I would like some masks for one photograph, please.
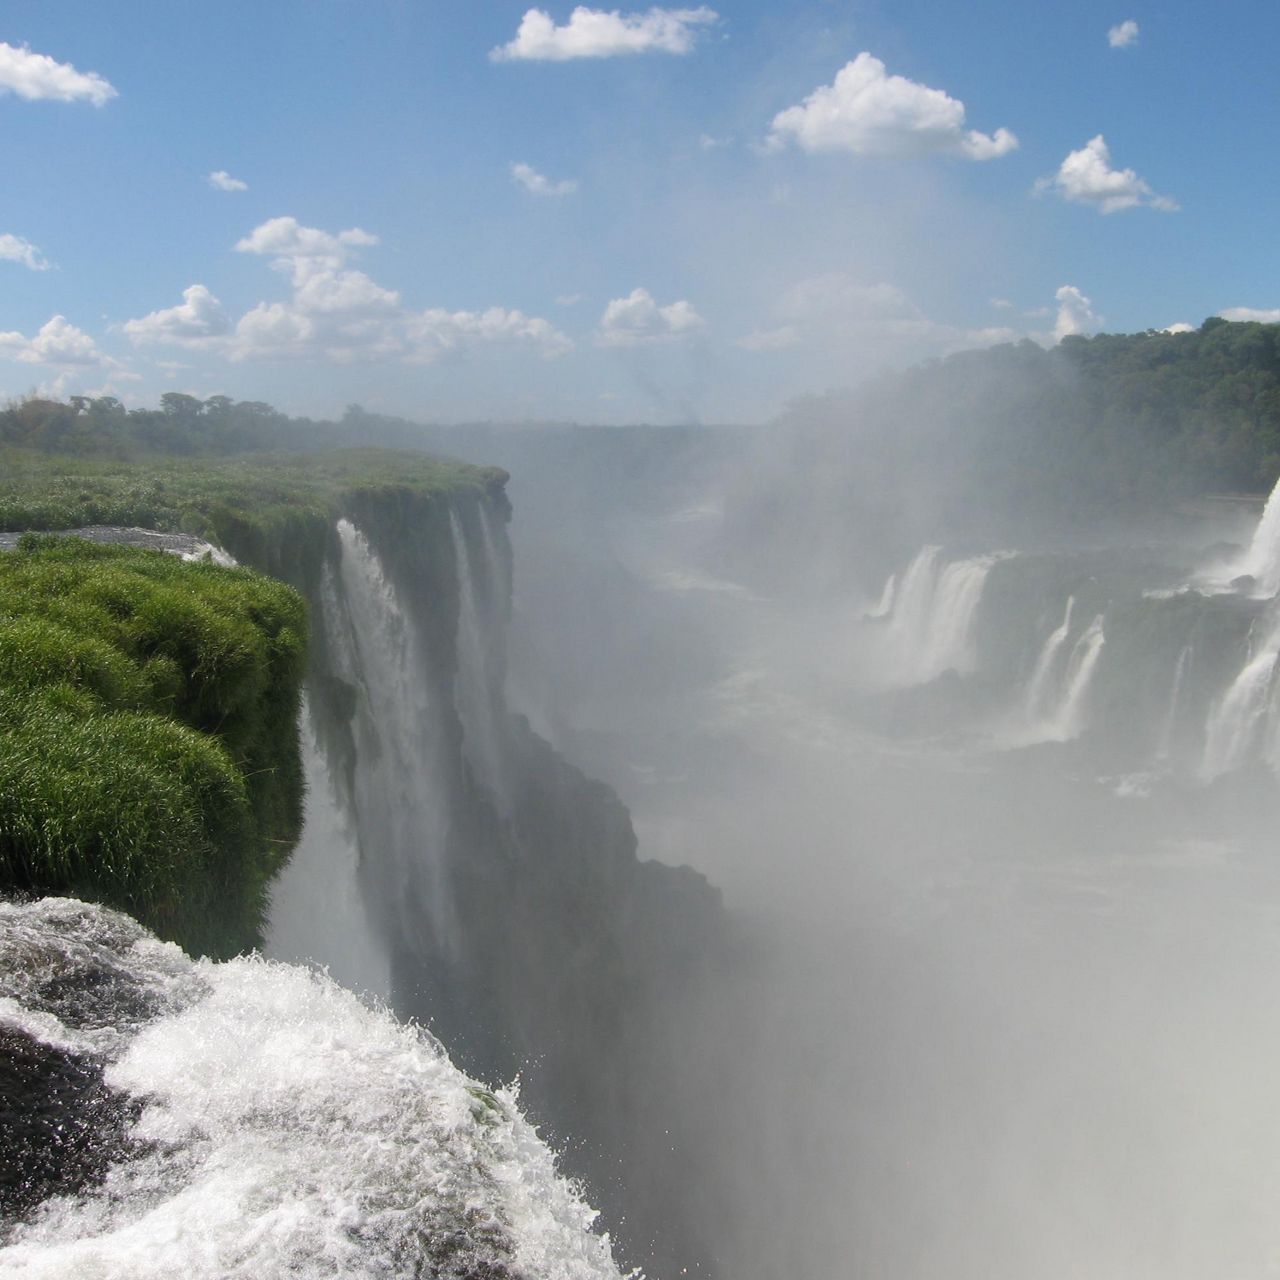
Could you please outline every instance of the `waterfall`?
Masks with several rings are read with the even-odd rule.
[[[1260,741],[1272,712],[1272,701],[1277,662],[1280,657],[1280,626],[1273,625],[1270,632],[1255,652],[1251,652],[1239,674],[1210,710],[1205,731],[1205,746],[1201,769],[1201,776],[1208,781],[1241,767],[1257,754]]]
[[[972,670],[975,658],[972,647],[971,631],[988,575],[993,565],[1005,556],[997,553],[946,563],[941,562],[941,547],[927,545],[913,560],[896,591],[888,621],[887,632],[891,661],[902,684],[924,684],[951,669],[963,675]]]
[[[336,675],[360,691],[352,731],[360,767],[355,770],[352,799],[363,858],[373,854],[377,866],[366,868],[365,885],[375,878],[385,911],[398,918],[406,935],[420,929],[419,912],[425,910],[436,942],[448,952],[455,950],[457,924],[444,865],[449,816],[440,761],[442,749],[442,711],[431,703],[424,643],[368,539],[347,519],[336,525],[342,551],[336,580],[328,583],[323,620]]]
[[[1055,671],[1056,661],[1060,651],[1068,638],[1075,601],[1073,597],[1069,597],[1062,622],[1048,637],[1039,655],[1025,694],[1024,705],[1028,722],[1035,723],[1045,717],[1048,709],[1046,705],[1049,683]]]
[[[335,980],[351,990],[384,1000],[390,999],[391,987],[385,941],[379,938],[362,893],[359,879],[360,847],[352,816],[342,804],[340,786],[320,746],[309,698],[305,698],[301,712],[303,757],[307,800],[304,830],[291,858],[271,886],[271,906],[265,953],[273,959],[323,964]],[[325,920],[324,932],[317,935],[316,920]]]
[[[1022,726],[1014,731],[1010,745],[1025,746],[1042,742],[1064,742],[1076,738],[1084,729],[1088,695],[1105,644],[1104,617],[1098,614],[1072,645],[1062,671],[1058,672],[1056,659],[1067,642],[1074,601],[1069,601],[1064,621],[1050,636],[1042,649],[1022,704]]]
[[[250,957],[223,963],[193,962],[119,913],[67,899],[0,905],[0,1004],[7,1038],[25,1047],[26,1060],[60,1064],[99,1082],[93,1096],[26,1077],[13,1081],[29,1092],[17,1120],[35,1161],[74,1181],[0,1235],[0,1274],[35,1280],[168,1280],[279,1280],[285,1277],[506,1277],[516,1280],[619,1280],[607,1237],[592,1234],[594,1215],[520,1113],[512,1090],[491,1092],[455,1068],[428,1032],[368,1007],[330,980],[306,969]],[[120,1138],[108,1147],[93,1137],[108,1110]],[[89,1170],[69,1144],[90,1141],[98,1167]]]
[[[1183,645],[1176,663],[1167,710],[1157,749],[1157,760],[1168,760],[1172,752],[1174,738],[1186,669],[1192,652],[1190,645]]]
[[[890,573],[885,583],[877,604],[867,611],[865,615],[866,619],[876,619],[888,616],[893,609],[897,580],[896,573]]]
[[[457,513],[451,509],[450,518],[459,590],[458,665],[456,684],[456,702],[464,733],[463,748],[474,774],[488,788],[503,814],[509,812],[509,789],[502,745],[504,710],[501,665],[493,649],[501,639],[504,625],[498,609],[505,609],[505,596],[499,601],[498,565],[491,534],[484,529],[485,574],[478,584],[466,535]]]
[[[1053,738],[1063,741],[1076,737],[1084,728],[1084,712],[1091,681],[1105,643],[1103,617],[1098,614],[1074,646],[1068,664],[1062,701],[1052,721]]]
[[[1232,576],[1249,575],[1256,579],[1258,595],[1270,597],[1280,592],[1280,482],[1278,482],[1268,499],[1248,550],[1232,569]]]

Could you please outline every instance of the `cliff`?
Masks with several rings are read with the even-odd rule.
[[[719,897],[697,873],[639,860],[628,813],[612,792],[565,762],[507,707],[504,685],[513,567],[504,472],[407,455],[366,452],[212,463],[169,460],[143,468],[29,458],[0,489],[0,524],[37,529],[109,522],[192,532],[217,542],[245,564],[289,583],[306,598],[310,616],[304,726],[313,767],[337,803],[330,840],[352,869],[349,884],[388,974],[387,997],[396,1014],[429,1023],[462,1068],[493,1084],[520,1076],[523,1104],[618,1223],[639,1177],[652,1177],[653,1115],[637,1098],[661,1090],[650,1076],[671,1055],[661,1043],[663,1003],[699,974],[720,929]],[[324,963],[328,935],[352,904],[335,899],[321,905],[310,925],[309,955]],[[168,562],[141,553],[97,553],[165,567],[170,576],[263,581],[254,575]],[[678,1241],[692,1225],[672,1219],[634,1223],[636,1253],[660,1233]],[[308,878],[312,869],[299,863],[288,874]],[[297,748],[292,730],[279,740]]]

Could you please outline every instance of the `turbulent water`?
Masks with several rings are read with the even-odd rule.
[[[555,1170],[553,1157],[522,1118],[510,1091],[490,1092],[454,1069],[436,1041],[307,969],[250,958],[220,964],[191,961],[119,914],[64,898],[27,905],[0,904],[0,1020],[101,1070],[106,1088],[135,1106],[116,1150],[88,1186],[52,1199],[4,1229],[0,1274],[55,1280],[139,1280],[180,1275],[199,1280],[434,1276],[468,1280],[584,1280],[618,1276],[606,1239],[591,1233],[594,1214]]]

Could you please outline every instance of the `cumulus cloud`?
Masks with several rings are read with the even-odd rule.
[[[303,225],[290,216],[263,222],[234,246],[238,251],[268,257],[272,268],[287,277],[292,290],[288,299],[258,302],[233,324],[216,297],[201,283],[184,290],[183,303],[125,323],[124,331],[135,344],[166,344],[215,352],[235,361],[266,359],[322,360],[341,365],[386,359],[423,365],[479,345],[516,344],[535,347],[548,358],[565,354],[573,343],[544,319],[496,306],[480,312],[406,309],[398,291],[384,287],[349,262],[355,252],[378,243],[376,236],[355,227],[335,234]]]
[[[626,14],[577,6],[564,26],[557,26],[550,14],[537,8],[526,11],[514,40],[489,52],[493,61],[527,60],[556,61],[657,52],[684,55],[692,51],[699,29],[717,21],[718,15],[708,7],[674,9],[652,8],[646,12]]]
[[[1005,155],[1019,146],[1015,135],[1003,127],[990,134],[965,129],[965,105],[944,92],[896,75],[888,75],[884,63],[865,50],[838,72],[832,84],[818,87],[799,105],[793,106],[775,115],[766,145],[774,150],[793,142],[806,152],[841,151],[862,155],[954,154],[973,160],[988,160]]]
[[[704,321],[689,302],[682,300],[663,306],[659,306],[647,289],[636,287],[628,297],[611,300],[603,312],[597,338],[601,345],[615,347],[646,345],[669,342],[688,336],[704,326]]]
[[[234,177],[224,170],[218,170],[207,175],[206,182],[215,189],[227,192],[241,192],[248,190],[248,184],[241,180]]]
[[[408,347],[406,358],[410,363],[432,363],[441,356],[478,343],[517,343],[530,344],[540,348],[544,356],[552,358],[566,354],[572,349],[573,343],[544,318],[529,316],[518,310],[492,307],[480,312],[429,310],[409,315],[406,320]]]
[[[1280,323],[1280,308],[1272,309],[1258,309],[1246,307],[1235,307],[1222,310],[1217,314],[1222,318],[1229,321],[1244,322]]]
[[[335,267],[346,260],[352,249],[378,245],[378,237],[359,228],[353,228],[333,234],[304,226],[291,216],[281,216],[262,223],[234,246],[235,251],[274,257],[292,270],[302,261]]]
[[[568,179],[554,182],[538,172],[526,163],[518,162],[510,165],[510,171],[513,181],[527,190],[530,194],[541,197],[563,197],[577,190],[578,184],[576,180]]]
[[[1194,332],[1196,327],[1186,322],[1177,322],[1163,328],[1161,332],[1168,334],[1176,334]],[[1280,310],[1276,314],[1277,319],[1280,319]]]
[[[48,270],[51,264],[44,259],[37,247],[25,238],[6,233],[0,235],[0,261],[8,261],[17,263],[35,271]]]
[[[173,307],[152,312],[146,316],[126,322],[122,329],[135,345],[158,344],[162,343],[202,348],[226,334],[230,328],[229,320],[219,300],[202,284],[194,284],[183,291],[183,302]]]
[[[39,364],[68,367],[104,366],[112,363],[99,352],[92,337],[72,324],[63,315],[54,315],[31,339],[16,331],[0,332],[0,358],[31,364]]]
[[[1112,169],[1109,149],[1102,135],[1097,135],[1078,150],[1069,153],[1054,176],[1040,179],[1035,186],[1036,192],[1054,191],[1067,201],[1095,206],[1103,215],[1143,205],[1169,213],[1180,208],[1175,200],[1155,193],[1146,181],[1139,177],[1133,169]]]
[[[1060,341],[1067,336],[1082,335],[1096,331],[1103,322],[1103,317],[1094,312],[1092,302],[1075,286],[1065,285],[1056,290],[1055,297],[1058,305],[1053,334],[1054,341]]]
[[[1114,49],[1128,48],[1137,42],[1139,35],[1139,25],[1134,19],[1128,19],[1110,28],[1107,34],[1109,46]]]
[[[0,94],[11,92],[28,101],[47,100],[66,102],[87,101],[99,107],[118,95],[116,89],[104,78],[96,73],[82,73],[69,63],[59,63],[49,56],[35,53],[27,45],[15,46],[0,41]]]

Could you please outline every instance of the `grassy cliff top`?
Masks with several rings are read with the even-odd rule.
[[[183,561],[163,553],[32,534],[15,551],[0,554],[0,889],[71,893],[120,907],[192,951],[226,955],[258,943],[265,885],[296,840],[301,820],[302,783],[296,723],[306,644],[305,606],[293,589],[251,571]]]
[[[107,461],[0,448],[0,531],[52,530],[94,525],[132,525],[217,538],[229,517],[263,531],[312,518],[326,522],[352,498],[383,493],[427,496],[467,491],[478,493],[502,488],[508,476],[502,471],[414,453],[367,449],[310,454],[256,455],[214,459],[183,459],[165,456],[123,461]]]

